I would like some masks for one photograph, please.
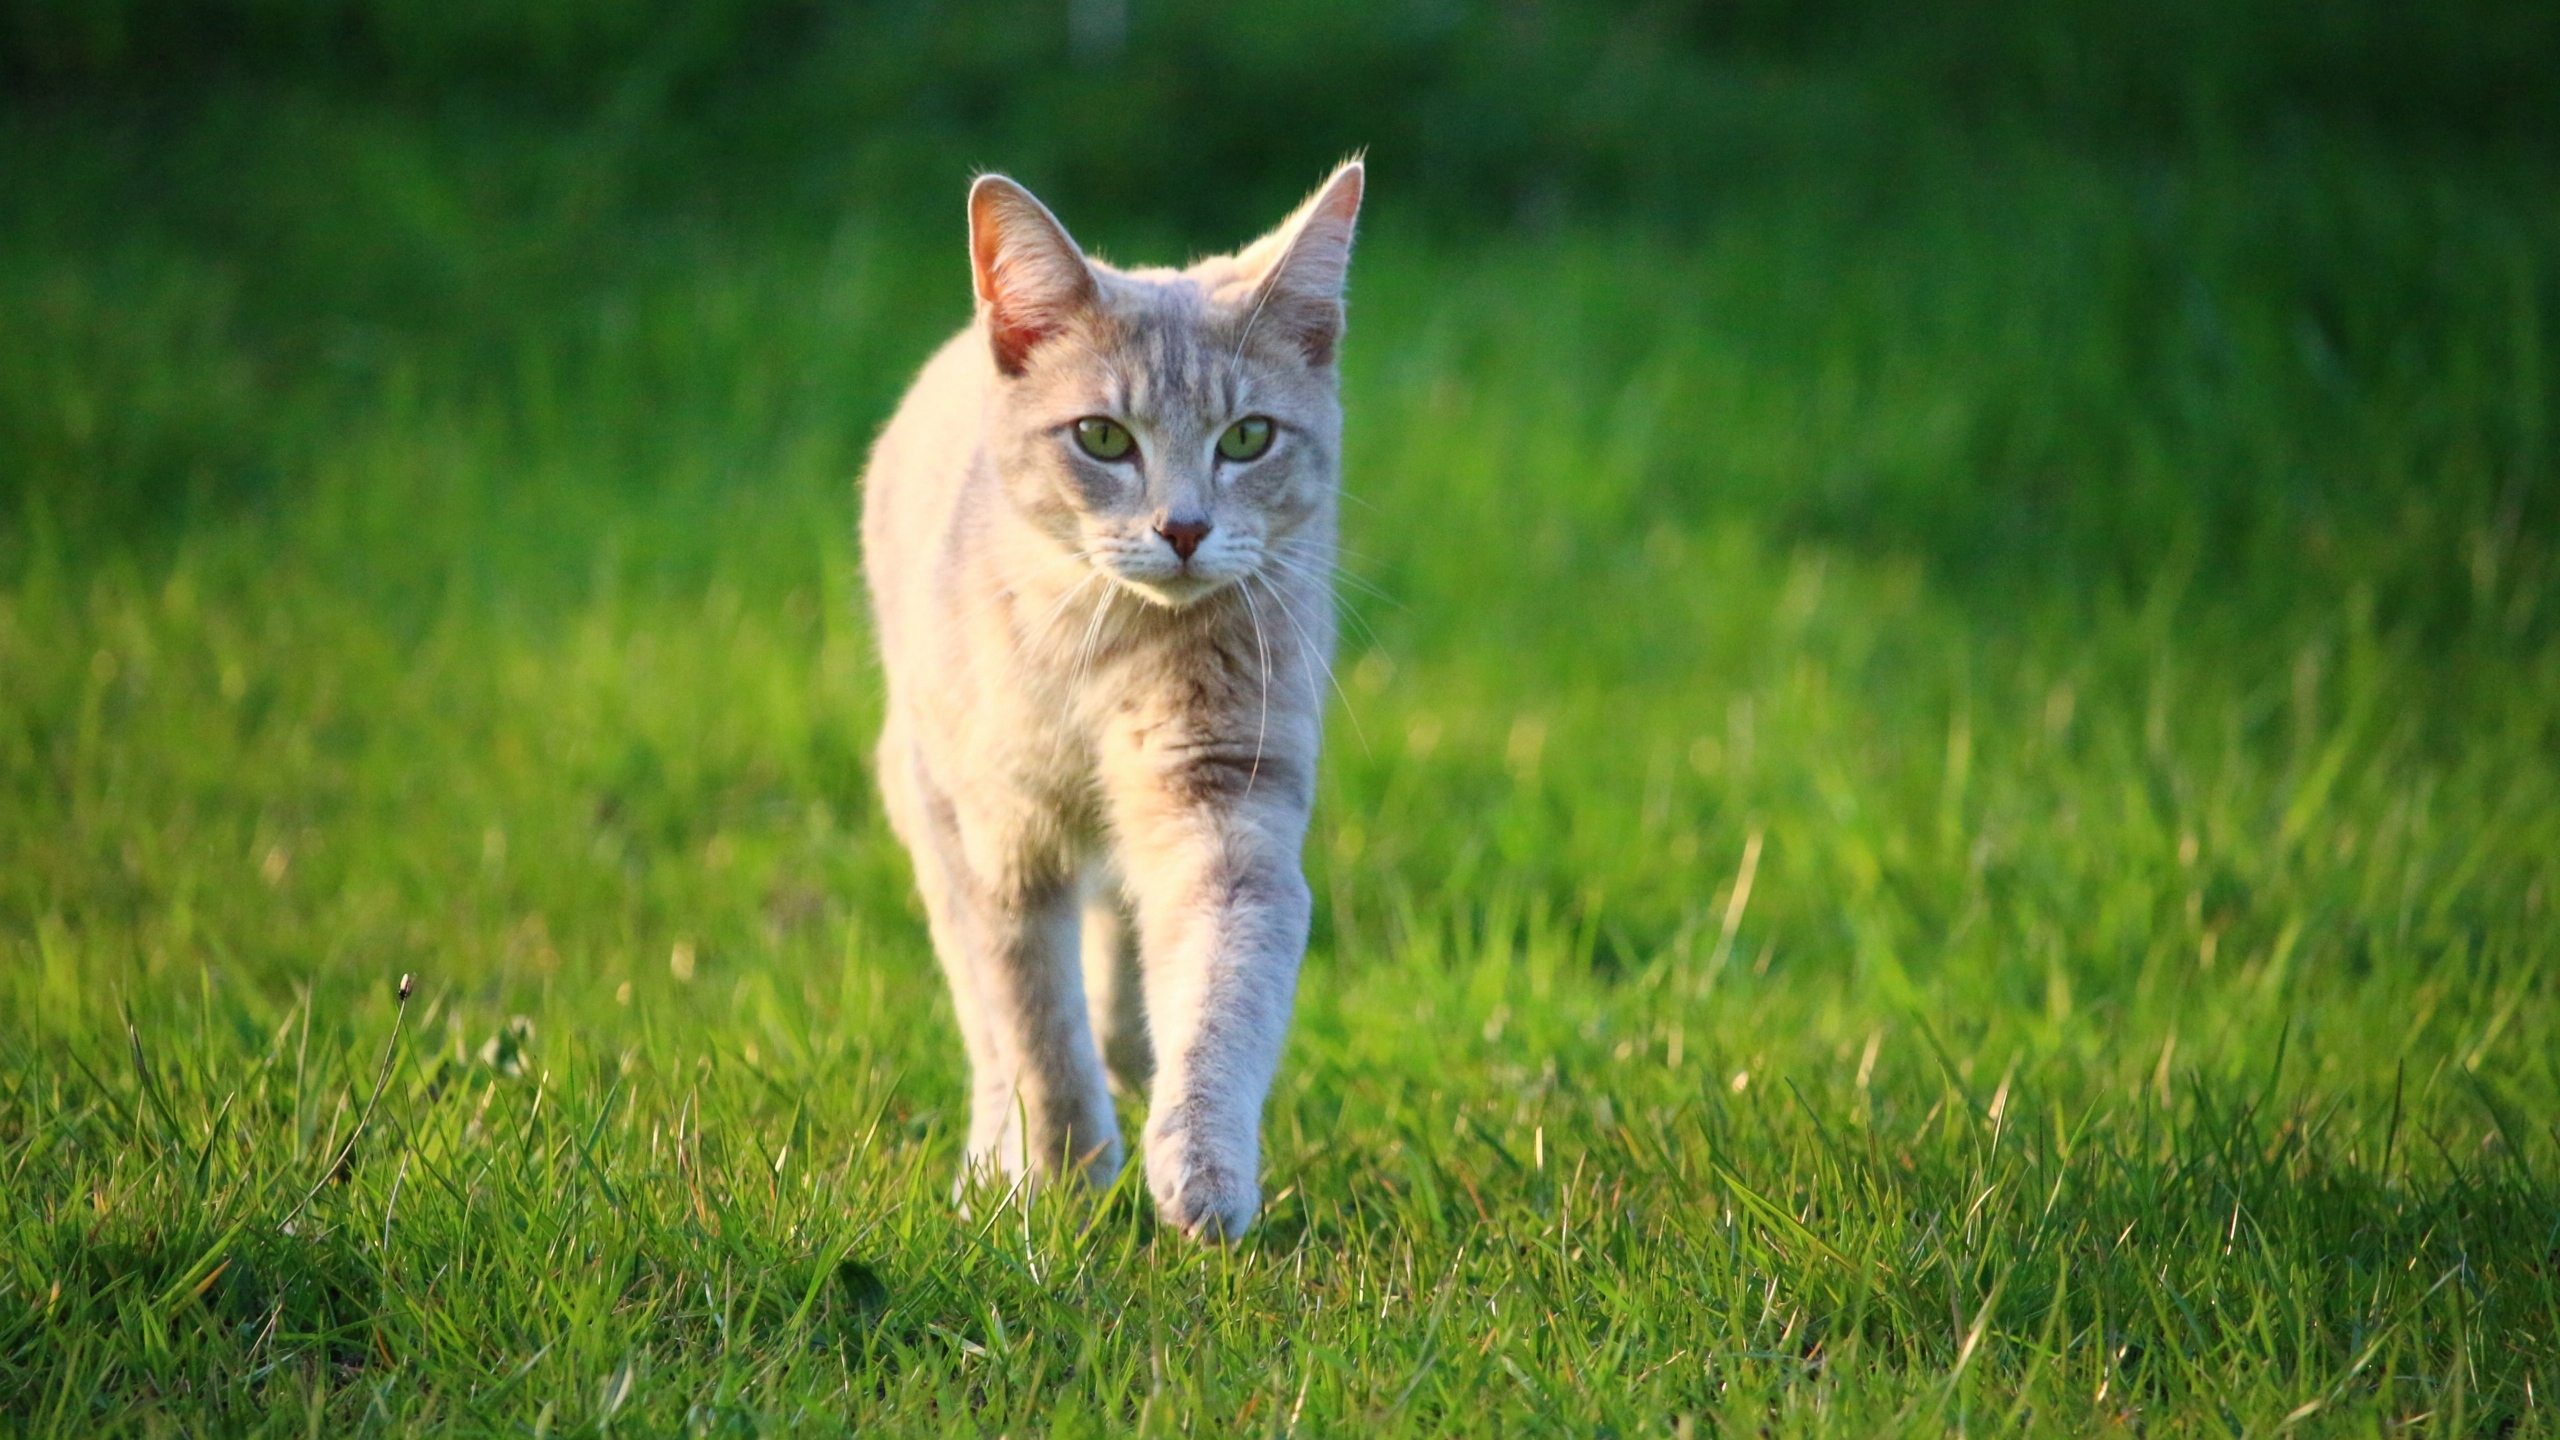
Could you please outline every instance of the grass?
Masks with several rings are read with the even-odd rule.
[[[1130,1193],[951,1206],[962,1081],[945,998],[864,768],[878,694],[857,602],[851,481],[869,432],[966,301],[954,236],[863,213],[820,227],[658,210],[551,183],[611,161],[567,141],[277,108],[161,138],[13,118],[0,283],[0,443],[20,501],[0,551],[0,1414],[21,1434],[590,1433],[2548,1434],[2560,1362],[2559,647],[2553,643],[2548,336],[2560,192],[2522,166],[2421,159],[2345,138],[2160,162],[1977,139],[1915,144],[1931,168],[1772,177],[1683,239],[1583,229],[1454,245],[1398,223],[1391,163],[1357,280],[1345,664],[1310,866],[1319,927],[1268,1129],[1265,1221],[1233,1251],[1178,1243]]]

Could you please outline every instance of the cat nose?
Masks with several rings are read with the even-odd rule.
[[[1156,530],[1170,545],[1180,559],[1188,562],[1210,531],[1211,525],[1206,520],[1179,520],[1167,519],[1157,523]]]

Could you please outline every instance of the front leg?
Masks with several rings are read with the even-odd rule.
[[[1121,1168],[1120,1138],[1088,1020],[1077,954],[1079,895],[1067,875],[1002,863],[1008,845],[969,846],[967,828],[954,802],[905,758],[884,746],[883,779],[899,829],[907,841],[971,1063],[971,1121],[963,1179],[994,1178],[1031,1183],[1070,1173],[1106,1184]],[[980,817],[980,829],[1006,835],[1010,828]]]
[[[983,1057],[973,1056],[969,1166],[976,1175],[1036,1184],[1059,1175],[1077,1175],[1107,1185],[1122,1165],[1120,1138],[1088,1018],[1077,955],[1080,900],[1071,883],[1051,882],[1012,892],[986,888],[954,900],[965,916],[953,928],[968,934],[945,964],[966,966],[985,1042]]]
[[[1121,789],[1116,820],[1139,934],[1148,1022],[1157,1064],[1145,1134],[1147,1179],[1165,1219],[1197,1237],[1228,1240],[1242,1235],[1258,1214],[1259,1119],[1282,1049],[1309,927],[1311,898],[1299,861],[1311,787],[1305,768],[1265,755],[1246,765],[1232,756],[1204,755],[1139,770]]]

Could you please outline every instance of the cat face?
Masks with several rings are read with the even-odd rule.
[[[1179,269],[1118,270],[1087,258],[1037,200],[1008,179],[984,176],[971,193],[971,237],[981,325],[998,371],[983,422],[1006,493],[1014,507],[1077,559],[1147,600],[1179,608],[1266,571],[1315,562],[1292,549],[1308,526],[1328,517],[1339,474],[1340,417],[1335,359],[1342,323],[1342,287],[1364,175],[1358,161],[1345,165],[1275,232],[1241,252]]]

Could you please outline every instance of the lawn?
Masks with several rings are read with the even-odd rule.
[[[951,1013],[866,769],[879,709],[852,534],[862,449],[918,362],[968,311],[957,170],[934,208],[737,203],[652,194],[609,126],[471,123],[322,98],[237,97],[146,122],[63,106],[0,125],[0,898],[0,1427],[30,1435],[306,1434],[2549,1434],[2560,1373],[2560,477],[2549,410],[2560,365],[2560,186],[2531,154],[2412,146],[2345,129],[2147,154],[1862,110],[1821,77],[1765,92],[1790,155],[1676,225],[1548,215],[1456,228],[1399,201],[1396,155],[1372,154],[1376,206],[1354,278],[1342,667],[1309,866],[1317,930],[1267,1127],[1262,1225],[1230,1250],[1158,1232],[1141,1192],[951,1201],[964,1094]],[[1182,235],[1049,198],[1118,259],[1179,259]]]

